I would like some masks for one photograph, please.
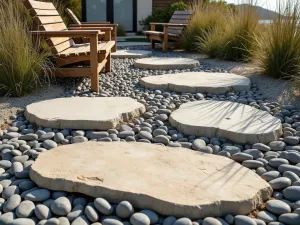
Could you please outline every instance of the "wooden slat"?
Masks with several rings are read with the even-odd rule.
[[[170,23],[185,24],[187,24],[189,21],[189,19],[177,19],[171,18],[169,22]]]
[[[52,46],[53,50],[52,50],[54,54],[58,54],[57,53],[65,50],[69,48],[74,45],[74,43],[73,39],[65,38],[50,38],[50,43],[53,43],[49,45]],[[54,44],[56,41],[57,43],[59,39],[59,41],[63,40],[62,42],[58,44]]]
[[[33,18],[38,21],[39,24],[48,24],[61,23],[63,22],[63,18],[62,20],[61,16],[41,16]]]
[[[52,24],[40,25],[41,29],[39,30],[50,31],[62,31],[67,30],[67,28],[65,24],[63,23],[55,23],[57,24]]]
[[[67,57],[80,56],[89,55],[90,53],[90,44],[88,43],[84,44],[80,44],[74,45],[69,48],[62,51],[56,54],[60,57]],[[113,41],[109,41],[107,42],[99,43],[98,46],[98,52],[104,54],[110,51],[111,49],[115,44],[115,42]]]
[[[27,8],[41,9],[45,9],[50,10],[56,9],[54,5],[52,4],[54,3],[48,2],[43,2],[28,0],[24,0],[24,3]]]
[[[67,7],[66,11],[69,16],[73,22],[74,24],[81,25],[81,23],[79,19],[77,17],[73,12],[73,11],[68,8]]]
[[[59,16],[59,14],[57,10],[47,10],[35,9],[31,9],[30,12],[31,15],[34,16]]]

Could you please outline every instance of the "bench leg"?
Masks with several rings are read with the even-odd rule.
[[[91,87],[92,91],[97,92],[99,92],[99,79],[98,62],[98,37],[96,36],[90,38],[90,50],[91,48],[90,57],[90,61],[91,79]]]
[[[154,49],[155,49],[155,40],[151,39],[151,48]]]
[[[107,59],[107,60],[105,67],[105,72],[111,72],[111,53],[109,53],[109,54],[106,59]]]
[[[92,72],[91,81],[91,90],[95,92],[99,92],[99,82],[98,67],[97,69],[98,63],[97,66],[95,66],[91,67]]]

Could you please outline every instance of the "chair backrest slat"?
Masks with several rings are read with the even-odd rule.
[[[187,10],[183,11],[175,11],[169,22],[169,23],[184,24],[188,24],[191,18],[194,13],[194,11],[190,10]],[[180,35],[182,32],[184,28],[185,27],[170,27],[168,31],[168,33],[174,34],[176,35]]]
[[[24,3],[33,18],[35,25],[36,29],[44,31],[62,31],[67,30],[67,28],[61,17],[55,7],[53,3],[49,2],[43,2],[31,0],[23,0]],[[55,54],[60,52],[71,47],[74,43],[73,39],[67,38],[50,38],[47,42],[51,48],[53,53]]]
[[[81,23],[79,19],[77,17],[73,12],[71,9],[67,8],[66,11],[69,16],[70,17],[74,24],[81,25]]]

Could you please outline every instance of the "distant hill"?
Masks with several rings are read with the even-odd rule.
[[[255,6],[256,9],[259,16],[261,20],[272,20],[276,18],[277,15],[278,17],[278,13],[274,11],[269,10],[259,6]],[[236,5],[237,10],[242,9],[246,7],[248,7],[251,5],[247,4],[238,4],[240,5]]]

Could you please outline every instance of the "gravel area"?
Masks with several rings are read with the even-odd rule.
[[[189,70],[180,70],[162,71],[137,69],[133,67],[134,60],[128,59],[114,59],[112,64],[113,72],[105,74],[101,73],[101,93],[94,93],[89,91],[89,79],[85,79],[75,87],[61,92],[64,97],[80,96],[95,97],[129,96],[146,105],[146,111],[142,117],[134,119],[131,123],[121,125],[116,129],[110,129],[102,132],[87,130],[53,129],[45,127],[37,127],[30,123],[21,115],[13,116],[11,126],[6,129],[0,131],[0,195],[0,224],[19,225],[51,224],[60,225],[101,225],[129,225],[148,225],[152,224],[171,225],[226,225],[230,224],[241,225],[300,225],[300,112],[294,104],[283,105],[285,97],[276,97],[276,94],[285,92],[288,87],[280,84],[276,80],[272,85],[262,77],[253,83],[250,91],[232,92],[221,95],[217,95],[206,93],[178,93],[161,90],[153,90],[145,89],[139,86],[140,77],[173,73],[195,71],[217,72],[236,71],[243,75],[246,69],[243,65],[226,63],[218,65],[215,61],[202,58],[200,67]],[[273,189],[273,198],[262,207],[249,215],[233,215],[229,214],[217,218],[209,217],[192,220],[185,218],[178,218],[168,215],[161,215],[151,210],[134,208],[131,203],[126,201],[116,204],[112,204],[102,198],[91,198],[81,194],[53,191],[38,187],[30,180],[29,173],[31,166],[40,153],[50,150],[62,144],[71,144],[86,141],[109,141],[144,142],[175,147],[184,147],[192,150],[231,158],[259,175],[263,179],[268,182]],[[223,137],[216,137],[210,138],[202,136],[185,135],[168,123],[169,115],[182,104],[203,99],[221,101],[230,101],[245,104],[267,112],[281,120],[284,133],[278,140],[269,143],[241,144],[235,143]],[[186,57],[186,54],[174,53],[163,54],[159,52],[154,52],[154,57]],[[21,108],[24,104],[8,103]],[[52,90],[53,97],[58,96],[59,92]],[[275,90],[277,86],[282,87],[281,91]],[[271,89],[266,91],[267,87]]]
[[[52,85],[50,86],[44,86],[38,91],[31,94],[30,95],[19,98],[5,97],[1,97],[0,100],[0,124],[3,124],[10,121],[9,120],[10,116],[11,116],[25,109],[26,105],[39,101],[44,100],[56,98],[60,96],[64,93],[64,87],[57,85]]]

